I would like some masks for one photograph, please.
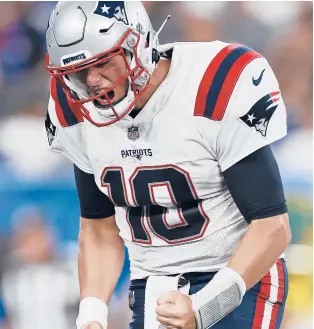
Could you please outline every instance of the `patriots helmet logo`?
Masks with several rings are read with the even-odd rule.
[[[268,125],[271,118],[278,106],[278,102],[280,99],[280,91],[275,91],[277,92],[272,92],[266,95],[256,102],[252,107],[249,112],[240,118],[245,124],[251,128],[253,127],[264,137],[266,136],[267,132]]]
[[[93,12],[93,14],[95,14],[103,16],[107,18],[114,18],[118,21],[120,21],[127,25],[129,24],[128,19],[126,13],[124,1],[97,1],[97,6]]]

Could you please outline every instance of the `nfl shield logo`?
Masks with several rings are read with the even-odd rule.
[[[136,126],[132,126],[128,128],[128,130],[127,135],[129,139],[134,140],[138,139],[139,137],[139,128]]]

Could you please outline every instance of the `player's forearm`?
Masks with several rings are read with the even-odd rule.
[[[288,213],[274,217],[266,218],[265,219],[253,221],[250,225],[247,232],[240,243],[230,260],[228,266],[240,274],[246,284],[246,288],[249,289],[259,281],[269,270],[284,251],[290,242],[291,234],[289,224]]]
[[[80,287],[81,299],[85,297],[95,297],[100,299],[108,304],[114,290],[122,269],[124,261],[124,245],[115,228],[108,228],[105,230],[92,229],[87,226],[81,225],[81,229],[79,239],[79,250],[78,263]]]
[[[251,223],[247,232],[232,256],[227,267],[220,270],[208,284],[196,293],[191,295],[192,305],[196,318],[197,328],[208,328],[228,314],[241,304],[245,291],[249,289],[259,281],[269,270],[285,249],[290,241],[290,232],[288,220],[288,214],[255,221]]]

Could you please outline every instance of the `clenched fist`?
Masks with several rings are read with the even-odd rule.
[[[169,329],[196,329],[196,322],[194,313],[192,307],[192,303],[190,297],[177,291],[171,291],[158,298],[157,303],[156,313],[157,315],[156,319],[162,324],[164,328]]]

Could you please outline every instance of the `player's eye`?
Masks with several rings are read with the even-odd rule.
[[[105,61],[107,62],[100,63],[95,65],[95,67],[100,68],[102,68],[106,66],[111,62],[109,61]]]
[[[96,67],[100,68],[104,67],[109,63],[105,62],[107,63],[101,63],[96,65]]]

